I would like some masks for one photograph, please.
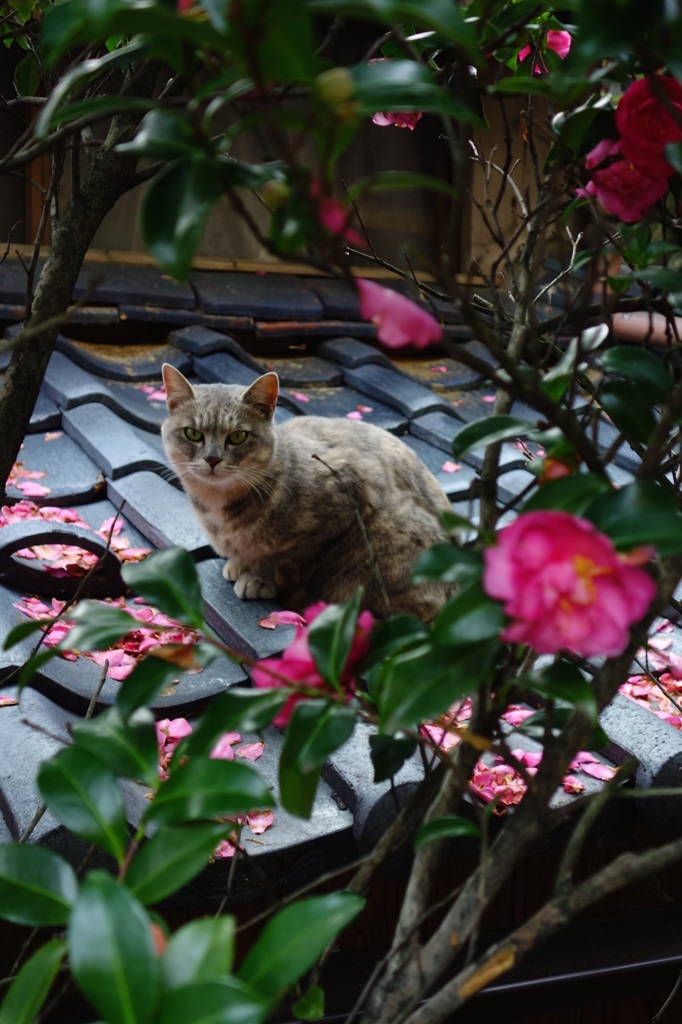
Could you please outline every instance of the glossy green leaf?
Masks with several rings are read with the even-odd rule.
[[[656,426],[656,419],[652,410],[651,401],[638,385],[630,381],[609,380],[602,385],[599,392],[599,402],[618,430],[626,437],[644,444],[648,441]]]
[[[172,989],[172,996],[163,1003],[156,1024],[262,1024],[271,1016],[272,1008],[270,1001],[253,988],[237,978],[229,976],[219,980],[211,979]]]
[[[483,560],[480,552],[461,548],[453,544],[438,544],[426,550],[417,561],[413,574],[414,583],[433,581],[450,582],[456,582],[466,585],[480,578],[483,570]]]
[[[117,151],[157,160],[172,160],[180,156],[195,155],[204,155],[201,138],[194,132],[192,126],[183,112],[155,108],[145,115],[134,139],[119,146]]]
[[[61,646],[66,650],[95,651],[105,650],[117,642],[131,630],[139,628],[139,622],[127,611],[95,601],[82,601],[69,614],[69,619],[76,623]]]
[[[600,346],[609,337],[609,330],[608,325],[602,324],[595,328],[586,329],[578,338],[573,338],[569,344],[566,351],[557,364],[548,371],[540,381],[540,385],[543,391],[556,402],[560,401],[575,373],[586,368],[586,356]]]
[[[99,759],[86,751],[72,747],[61,750],[56,756],[42,764],[38,773],[38,785],[42,796],[50,809],[63,824],[82,838],[98,845],[111,854],[121,863],[124,857],[127,838],[126,816],[122,795],[115,776]]]
[[[162,959],[162,971],[166,988],[173,989],[188,984],[223,978],[231,971],[234,957],[235,939],[235,920],[228,916],[200,918],[190,922],[171,935]]]
[[[366,63],[350,69],[354,85],[353,98],[362,113],[369,114],[384,110],[416,110],[427,112],[447,114],[463,122],[480,123],[480,117],[476,111],[455,98],[452,94],[437,84],[431,71],[418,62],[410,60],[393,60],[385,63]]]
[[[480,830],[476,824],[464,818],[456,816],[443,816],[430,821],[421,827],[415,835],[414,843],[415,851],[432,842],[444,839],[467,838],[477,838],[480,834]]]
[[[525,674],[518,681],[520,687],[532,690],[553,700],[561,700],[581,709],[590,720],[597,723],[598,711],[593,689],[590,683],[575,665],[559,658],[548,667]]]
[[[16,682],[17,690],[21,691],[42,668],[45,665],[59,655],[58,647],[46,648],[42,647],[36,654],[29,658],[22,668],[18,678]]]
[[[57,854],[43,847],[20,844],[2,844],[0,848],[0,918],[17,923],[34,926],[46,926],[61,925],[66,922],[78,892],[78,882],[72,867]]]
[[[46,138],[53,121],[54,115],[65,99],[76,87],[84,85],[95,76],[128,66],[136,61],[145,58],[147,51],[146,44],[136,40],[112,52],[100,57],[82,61],[74,64],[60,80],[51,92],[36,121],[35,130],[37,138]]]
[[[603,370],[620,375],[646,389],[646,395],[656,401],[664,402],[674,385],[674,380],[660,358],[647,349],[637,346],[622,345],[607,349],[599,359],[599,363]]]
[[[618,489],[613,489],[597,498],[586,507],[583,513],[599,529],[610,537],[618,549],[627,550],[642,544],[653,544],[662,556],[682,552],[682,516],[677,505],[676,497],[672,491],[652,481],[639,481]]]
[[[89,752],[100,760],[116,775],[144,781],[149,786],[155,788],[158,784],[158,746],[152,713],[146,709],[140,709],[127,720],[123,718],[118,708],[113,707],[90,719],[76,722],[72,728],[76,747]]]
[[[54,619],[42,619],[38,620],[21,621],[10,629],[5,638],[3,644],[3,649],[7,650],[19,643],[27,637],[48,627],[53,624]]]
[[[452,445],[452,450],[455,457],[459,457],[477,448],[513,438],[523,438],[533,431],[533,425],[524,420],[507,415],[494,415],[473,422],[462,428],[454,439]]]
[[[271,724],[287,699],[289,693],[281,688],[267,690],[232,687],[225,692],[213,698],[199,720],[195,725],[191,734],[183,743],[181,752],[189,755],[208,754],[218,738],[224,733],[233,731],[248,732],[259,731]]]
[[[471,584],[448,601],[433,623],[430,640],[436,645],[465,645],[497,637],[503,628],[505,621],[505,616],[500,602],[491,600],[483,591],[481,583],[477,581]]]
[[[416,726],[423,721],[440,715],[456,700],[470,693],[484,680],[489,677],[493,660],[496,655],[497,645],[489,640],[481,644],[471,644],[461,648],[435,647],[428,643],[389,660],[384,669],[380,692],[380,715],[382,731],[393,733]]]
[[[0,1006],[0,1024],[34,1024],[50,991],[66,953],[66,945],[62,939],[53,939],[38,949],[23,965],[7,990]]]
[[[68,927],[68,944],[71,967],[78,984],[98,1013],[110,1024],[150,1024],[155,1015],[160,989],[160,966],[154,950],[151,922],[143,907],[126,888],[105,872],[95,871],[84,882]]]
[[[480,60],[480,49],[477,38],[471,25],[467,23],[461,10],[448,0],[310,0],[309,5],[313,11],[331,14],[335,16],[342,15],[378,21],[388,26],[406,21],[420,27],[431,29],[451,42],[467,51],[469,58],[477,64]]]
[[[606,478],[593,473],[576,473],[576,474],[543,483],[523,505],[523,511],[530,511],[536,509],[559,509],[580,516],[584,509],[599,495],[611,491],[611,486]]]
[[[184,549],[176,547],[155,551],[141,562],[125,564],[122,568],[122,575],[125,582],[134,592],[159,609],[180,622],[197,629],[204,629],[203,603],[198,575],[191,555]]]
[[[416,751],[416,741],[408,737],[398,737],[382,734],[372,734],[369,738],[371,757],[374,773],[374,782],[377,783],[390,778],[398,772],[405,762]]]
[[[248,952],[238,971],[238,977],[267,996],[279,995],[295,982],[311,967],[333,939],[359,915],[364,905],[364,899],[356,894],[344,892],[300,900],[280,911],[268,922],[258,940]]]
[[[124,719],[131,715],[137,710],[147,704],[162,690],[178,678],[182,670],[176,665],[157,657],[147,656],[137,664],[123,682],[116,698],[116,704],[120,714]]]
[[[223,192],[221,181],[216,165],[203,158],[181,157],[171,163],[151,181],[144,194],[140,211],[140,231],[145,246],[161,266],[180,282],[186,280],[204,231],[205,222],[212,208]]]
[[[162,828],[144,843],[133,859],[126,877],[126,884],[137,898],[144,904],[156,903],[179,889],[193,878],[208,864],[211,854],[226,833],[225,824],[203,823],[189,826]]]
[[[217,759],[197,759],[175,769],[168,780],[160,787],[146,815],[148,820],[170,825],[244,813],[255,808],[273,807],[273,798],[269,789],[257,771],[249,765],[240,762]]]
[[[298,1020],[307,1021],[313,1021],[318,1020],[324,1015],[325,1005],[325,996],[324,991],[319,985],[314,985],[307,989],[303,995],[296,1001],[292,1007],[292,1012]]]
[[[415,617],[407,614],[397,614],[390,617],[376,624],[372,631],[370,652],[366,659],[367,663],[374,665],[394,654],[422,641],[426,637],[428,630],[424,623]]]
[[[341,686],[341,681],[355,635],[362,597],[362,590],[358,589],[353,599],[345,604],[327,606],[313,621],[308,630],[308,646],[318,669],[323,678],[337,689]]]
[[[282,804],[291,813],[304,817],[309,816],[315,793],[321,765],[351,737],[355,726],[356,712],[350,705],[322,700],[312,699],[300,701],[295,707],[287,727],[284,744],[280,758],[279,778]]]
[[[25,96],[30,97],[36,94],[40,85],[40,77],[38,64],[33,53],[27,53],[18,63],[14,72],[14,80],[16,84],[17,91],[20,96]]]

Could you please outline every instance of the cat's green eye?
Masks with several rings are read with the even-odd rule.
[[[194,443],[198,443],[203,439],[203,435],[201,431],[196,428],[190,427],[186,427],[184,431],[185,437],[190,441]]]
[[[227,439],[229,444],[235,445],[237,446],[243,444],[249,436],[247,431],[241,430],[235,430],[229,434]]]

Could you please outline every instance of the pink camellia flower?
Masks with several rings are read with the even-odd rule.
[[[604,139],[586,156],[586,169],[595,168],[585,188],[577,190],[578,195],[595,197],[606,211],[628,223],[640,220],[647,215],[668,190],[667,176],[651,177],[648,173],[625,157],[618,140]]]
[[[315,205],[319,222],[329,234],[357,248],[366,248],[366,243],[363,237],[349,225],[352,212],[342,201],[324,192],[322,184],[317,178],[313,177],[310,184],[310,195]]]
[[[546,47],[554,52],[563,60],[567,56],[571,49],[572,39],[570,33],[562,30],[550,30],[546,33],[545,40]],[[518,54],[518,62],[521,63],[531,54],[532,48],[530,44],[524,47]],[[534,73],[541,74],[546,68],[538,62],[535,64]]]
[[[252,671],[253,681],[256,687],[265,688],[290,687],[297,688],[287,699],[282,709],[273,720],[273,725],[281,727],[286,726],[297,703],[307,697],[329,697],[337,695],[320,675],[308,645],[307,628],[299,624],[293,641],[284,651],[281,657],[263,659],[255,665]],[[364,610],[359,616],[355,633],[341,679],[345,699],[350,700],[357,687],[352,672],[369,650],[369,638],[374,622],[372,614]],[[325,607],[325,603],[319,603],[305,610],[304,618],[310,625]]]
[[[373,123],[379,126],[394,126],[408,129],[412,132],[422,116],[422,112],[418,111],[402,111],[400,112],[377,112],[373,114],[371,119]]]
[[[504,610],[511,620],[501,635],[507,642],[528,644],[540,653],[554,653],[564,650],[587,656],[616,656],[624,651],[629,641],[629,627],[644,615],[656,593],[656,586],[650,575],[637,565],[626,564],[615,549],[611,541],[586,520],[562,511],[534,511],[520,514],[515,521],[500,531],[496,544],[484,552],[483,590],[491,597],[504,603]]]
[[[682,141],[682,84],[670,76],[655,76],[656,91],[648,78],[639,79],[631,84],[620,99],[615,112],[616,125],[621,137],[621,149],[627,159],[643,174],[655,179],[668,178],[675,171],[663,153],[667,144]],[[658,90],[665,92],[671,109],[666,108],[657,94]]]
[[[418,348],[424,348],[440,340],[442,336],[442,327],[435,318],[406,297],[391,289],[367,280],[360,278],[356,280],[359,295],[361,317],[375,324],[377,328],[377,338],[389,347],[396,348],[412,345]]]

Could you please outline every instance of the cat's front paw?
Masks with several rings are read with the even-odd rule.
[[[233,557],[229,557],[226,561],[223,567],[223,575],[225,579],[231,582],[236,582],[242,574],[249,572],[244,565],[237,559]]]
[[[275,584],[272,580],[263,578],[249,571],[243,571],[235,583],[234,590],[238,598],[247,600],[256,599],[267,599],[274,598],[277,593],[277,588]]]

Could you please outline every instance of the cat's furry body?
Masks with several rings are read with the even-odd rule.
[[[268,598],[277,595],[289,606],[299,610],[317,600],[336,602],[351,598],[360,584],[365,588],[364,605],[378,615],[408,611],[428,621],[438,612],[451,588],[438,584],[412,585],[410,578],[417,557],[428,545],[445,540],[438,513],[451,507],[435,478],[403,442],[382,429],[354,420],[301,416],[274,427],[272,421],[278,390],[276,374],[266,374],[247,389],[232,384],[190,385],[178,371],[166,365],[164,370],[169,416],[161,428],[165,448],[211,544],[227,561],[224,572],[240,598]]]

